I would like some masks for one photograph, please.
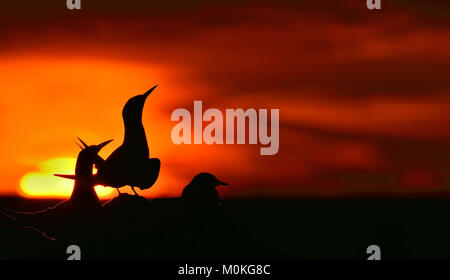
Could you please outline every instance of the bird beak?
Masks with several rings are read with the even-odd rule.
[[[79,141],[83,144],[84,148],[87,148],[88,146],[81,138],[77,137]]]
[[[55,176],[67,179],[75,180],[76,178],[76,176],[74,175],[58,174],[52,174]]]
[[[153,87],[144,94],[144,97],[147,98],[150,94],[158,85],[156,85]]]
[[[78,143],[74,140],[74,143],[82,150],[84,150],[84,148]]]
[[[108,144],[112,141],[114,140],[112,139],[110,140],[108,140],[96,146],[99,152],[104,146],[106,146]]]
[[[229,184],[225,182],[219,181],[218,180],[217,185],[219,185],[228,186]]]

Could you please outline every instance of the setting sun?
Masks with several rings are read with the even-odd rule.
[[[53,176],[54,173],[69,174],[73,174],[76,162],[76,158],[55,158],[42,162],[39,166],[39,171],[27,173],[20,181],[20,190],[25,196],[36,197],[68,197],[72,192],[74,184],[74,181]],[[114,189],[101,186],[96,186],[95,189],[99,197],[106,197],[112,193]]]

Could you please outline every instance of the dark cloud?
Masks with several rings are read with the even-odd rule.
[[[376,19],[367,15],[367,11],[348,4],[331,4],[326,1],[315,1],[323,4],[314,6],[308,1],[295,5],[295,9],[287,10],[288,2],[271,9],[272,4],[251,7],[244,5],[218,3],[206,5],[202,1],[192,5],[189,11],[176,13],[164,10],[170,5],[154,5],[139,0],[134,6],[117,3],[107,5],[106,1],[92,6],[92,13],[78,17],[62,16],[55,19],[21,21],[17,24],[4,25],[0,30],[3,52],[18,51],[28,49],[45,52],[79,55],[88,54],[188,66],[209,84],[217,85],[216,90],[236,95],[259,93],[263,91],[279,91],[286,95],[307,95],[308,89],[317,89],[327,98],[364,98],[379,95],[404,95],[441,94],[449,90],[450,82],[445,75],[450,63],[449,51],[445,46],[449,44],[448,31],[423,25],[418,19],[419,13],[404,17],[402,12],[397,16],[390,11]],[[345,13],[355,12],[361,15],[358,22],[348,23],[339,18],[327,16],[332,6]],[[114,14],[122,5],[127,7],[119,17]],[[177,1],[172,9],[186,5]],[[102,6],[106,14],[98,14]],[[142,11],[153,10],[147,16]],[[48,4],[43,7],[54,7]],[[405,5],[400,1],[399,6]]]

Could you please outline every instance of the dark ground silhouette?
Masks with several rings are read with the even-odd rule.
[[[74,232],[75,239],[50,241],[34,230],[10,227],[0,227],[0,259],[67,259],[66,247],[74,243],[81,247],[83,259],[227,259],[232,260],[253,259],[367,259],[366,247],[373,244],[380,245],[383,259],[450,259],[450,225],[449,221],[450,199],[351,199],[329,200],[225,200],[216,217],[200,221],[202,228],[186,212],[181,199],[157,199],[149,201],[135,196],[123,195],[105,204],[107,218],[103,224],[79,232]],[[57,200],[34,200],[15,197],[2,197],[0,203],[8,208],[34,211],[56,204]]]
[[[98,214],[95,222],[84,223],[65,228],[70,231],[55,240],[46,239],[40,233],[17,226],[7,226],[0,227],[0,258],[67,259],[65,252],[67,246],[74,244],[80,246],[83,253],[83,259],[187,259],[234,258],[257,257],[259,253],[244,248],[252,245],[253,249],[259,247],[248,235],[233,224],[232,220],[223,213],[221,209],[194,215],[190,208],[180,199],[158,200],[149,201],[142,197],[126,194],[121,195],[103,204],[101,218]],[[22,200],[15,198],[0,201],[4,205],[16,208],[21,206],[10,202]],[[12,245],[21,246],[20,250],[14,249]],[[27,242],[32,244],[26,247]],[[60,220],[63,227],[64,222]]]

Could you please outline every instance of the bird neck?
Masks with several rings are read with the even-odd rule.
[[[71,196],[70,200],[74,203],[78,203],[82,204],[86,202],[88,203],[92,202],[95,203],[100,202],[94,188],[93,171],[94,160],[87,154],[81,151],[78,156],[75,171],[75,181],[73,190]]]
[[[140,141],[144,141],[146,138],[145,131],[142,122],[124,122],[125,132],[124,143],[135,143]]]
[[[76,179],[72,193],[70,199],[73,203],[87,206],[93,203],[93,204],[97,204],[101,203],[96,192],[94,188],[94,185],[92,175],[91,177],[79,178]]]
[[[94,162],[93,161],[90,157],[84,154],[83,155],[83,151],[81,151],[78,156],[75,169],[75,173],[76,177],[84,177],[91,176],[92,174]]]

